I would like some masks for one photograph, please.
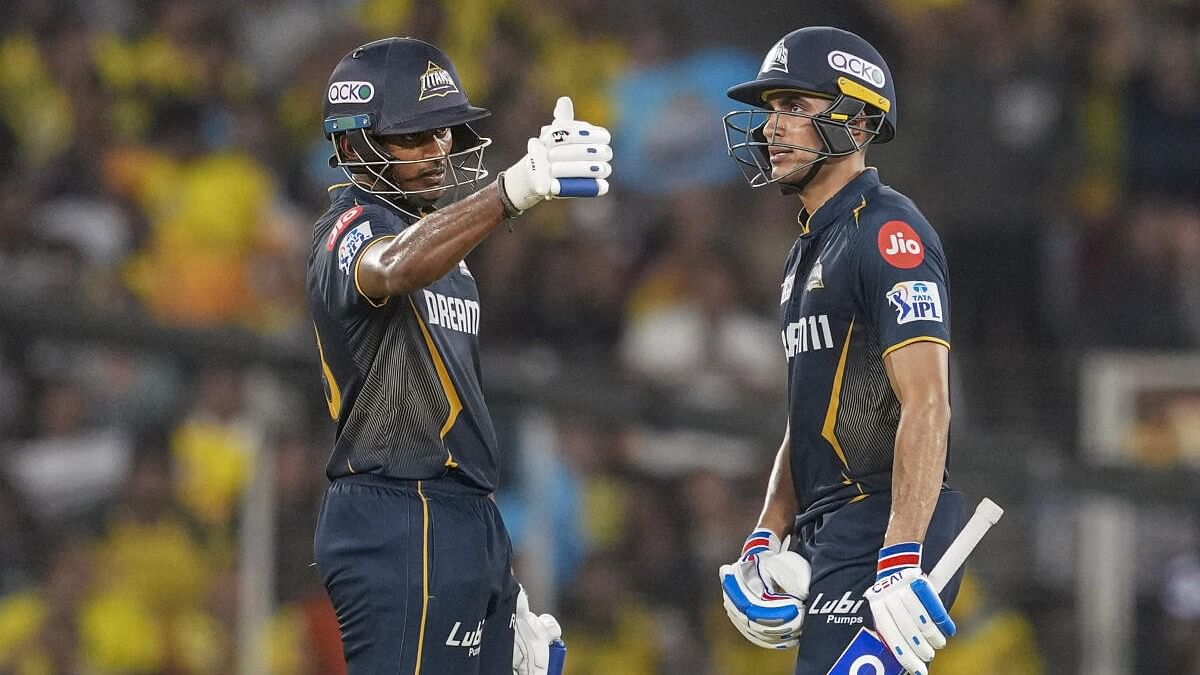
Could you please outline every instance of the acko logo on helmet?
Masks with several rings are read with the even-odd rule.
[[[339,81],[331,84],[328,91],[328,102],[333,103],[363,103],[371,101],[375,92],[374,86],[370,82],[352,81]]]
[[[829,52],[827,59],[829,65],[836,70],[855,76],[878,87],[884,87],[886,80],[883,70],[878,66],[866,60],[839,50]]]
[[[433,97],[443,97],[452,93],[458,93],[459,91],[451,75],[447,70],[429,60],[426,72],[421,75],[421,87],[418,102]]]

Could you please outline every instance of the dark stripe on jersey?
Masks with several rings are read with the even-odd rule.
[[[892,469],[896,431],[900,416],[900,405],[890,385],[882,359],[877,356],[881,350],[876,332],[867,324],[861,334],[862,345],[856,345],[846,363],[846,377],[856,385],[842,390],[842,401],[836,424],[837,435],[841,440],[852,475],[862,476]]]
[[[461,401],[438,349],[414,302],[410,295],[409,302],[421,331],[439,379],[444,395],[449,406],[449,412],[439,434],[444,443],[444,439],[454,425],[462,408]],[[446,461],[446,466],[453,466],[457,464],[447,447],[448,457]]]
[[[383,467],[385,475],[438,476],[445,468],[445,449],[437,449],[443,421],[449,417],[451,406],[444,393],[437,368],[420,336],[423,329],[414,313],[396,312],[385,323],[384,331],[369,331],[368,344],[354,352],[357,360],[373,354],[375,359],[363,369],[366,376],[338,441],[347,450],[350,467]]]

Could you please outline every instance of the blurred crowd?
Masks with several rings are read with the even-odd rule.
[[[1165,0],[894,0],[833,3],[601,2],[594,0],[216,0],[0,1],[0,256],[6,324],[0,334],[0,675],[228,673],[236,664],[242,508],[264,471],[276,506],[273,619],[258,641],[273,674],[339,673],[338,629],[311,563],[311,539],[330,436],[316,371],[71,339],[70,330],[26,332],[18,318],[66,311],[124,326],[163,326],[254,337],[287,358],[315,353],[303,282],[312,226],[336,181],[321,132],[321,98],[332,64],[357,44],[388,35],[414,35],[437,43],[453,57],[472,101],[494,111],[478,128],[496,141],[485,159],[494,172],[515,160],[561,94],[573,95],[579,116],[612,128],[617,155],[612,198],[539,207],[467,258],[481,286],[485,359],[501,356],[551,370],[582,364],[639,383],[662,401],[704,412],[783,408],[783,370],[775,316],[782,263],[795,237],[795,201],[746,187],[726,155],[720,126],[725,87],[753,76],[763,53],[790,28],[828,22],[866,35],[888,58],[899,89],[899,136],[867,156],[886,182],[913,197],[941,232],[952,268],[956,361],[989,364],[957,373],[956,423],[991,431],[986,410],[1010,398],[1063,426],[1044,433],[1065,457],[1077,457],[1072,409],[1021,378],[1075,378],[1071,370],[1005,368],[1007,362],[1058,364],[1087,348],[1198,350],[1200,341],[1200,4]],[[556,509],[571,533],[556,544],[556,605],[570,634],[570,673],[787,674],[792,656],[753,649],[726,626],[713,577],[754,523],[774,447],[599,420],[576,412],[554,425]],[[983,592],[989,585],[971,580],[955,613],[963,634],[939,660],[939,673],[1044,673],[1038,618]],[[1195,552],[1181,551],[1147,601],[1167,637],[1145,672],[1200,672],[1200,652],[1185,637],[1198,618]],[[528,518],[517,407],[496,410],[512,451],[502,501],[520,548]],[[1155,427],[1137,438],[1153,454]]]

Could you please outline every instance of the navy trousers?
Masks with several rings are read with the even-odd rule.
[[[869,606],[862,594],[875,582],[878,552],[882,545],[891,506],[890,493],[871,495],[859,502],[848,504],[824,516],[801,531],[801,552],[812,564],[812,579],[806,616],[798,648],[796,675],[826,675],[862,627],[874,628]],[[930,571],[965,524],[964,496],[956,490],[943,489],[931,520],[923,546],[922,567],[926,573]],[[961,580],[961,569],[939,595],[949,609],[957,595]]]
[[[513,642],[512,619],[519,587],[512,574],[512,548],[496,504],[487,493],[449,480],[401,481],[370,475],[358,475],[336,479],[327,490],[315,533],[316,563],[339,620],[349,675],[511,675]]]

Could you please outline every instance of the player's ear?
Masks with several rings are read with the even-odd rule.
[[[867,116],[865,110],[852,120],[849,124],[853,138],[860,142],[868,136],[868,126],[872,122]]]
[[[869,105],[849,123],[852,135],[855,140],[860,142],[876,135],[878,125],[882,125],[882,118],[878,117],[879,113]]]
[[[346,160],[359,160],[360,158],[352,146],[347,133],[343,133],[338,137],[337,142],[340,153]]]

